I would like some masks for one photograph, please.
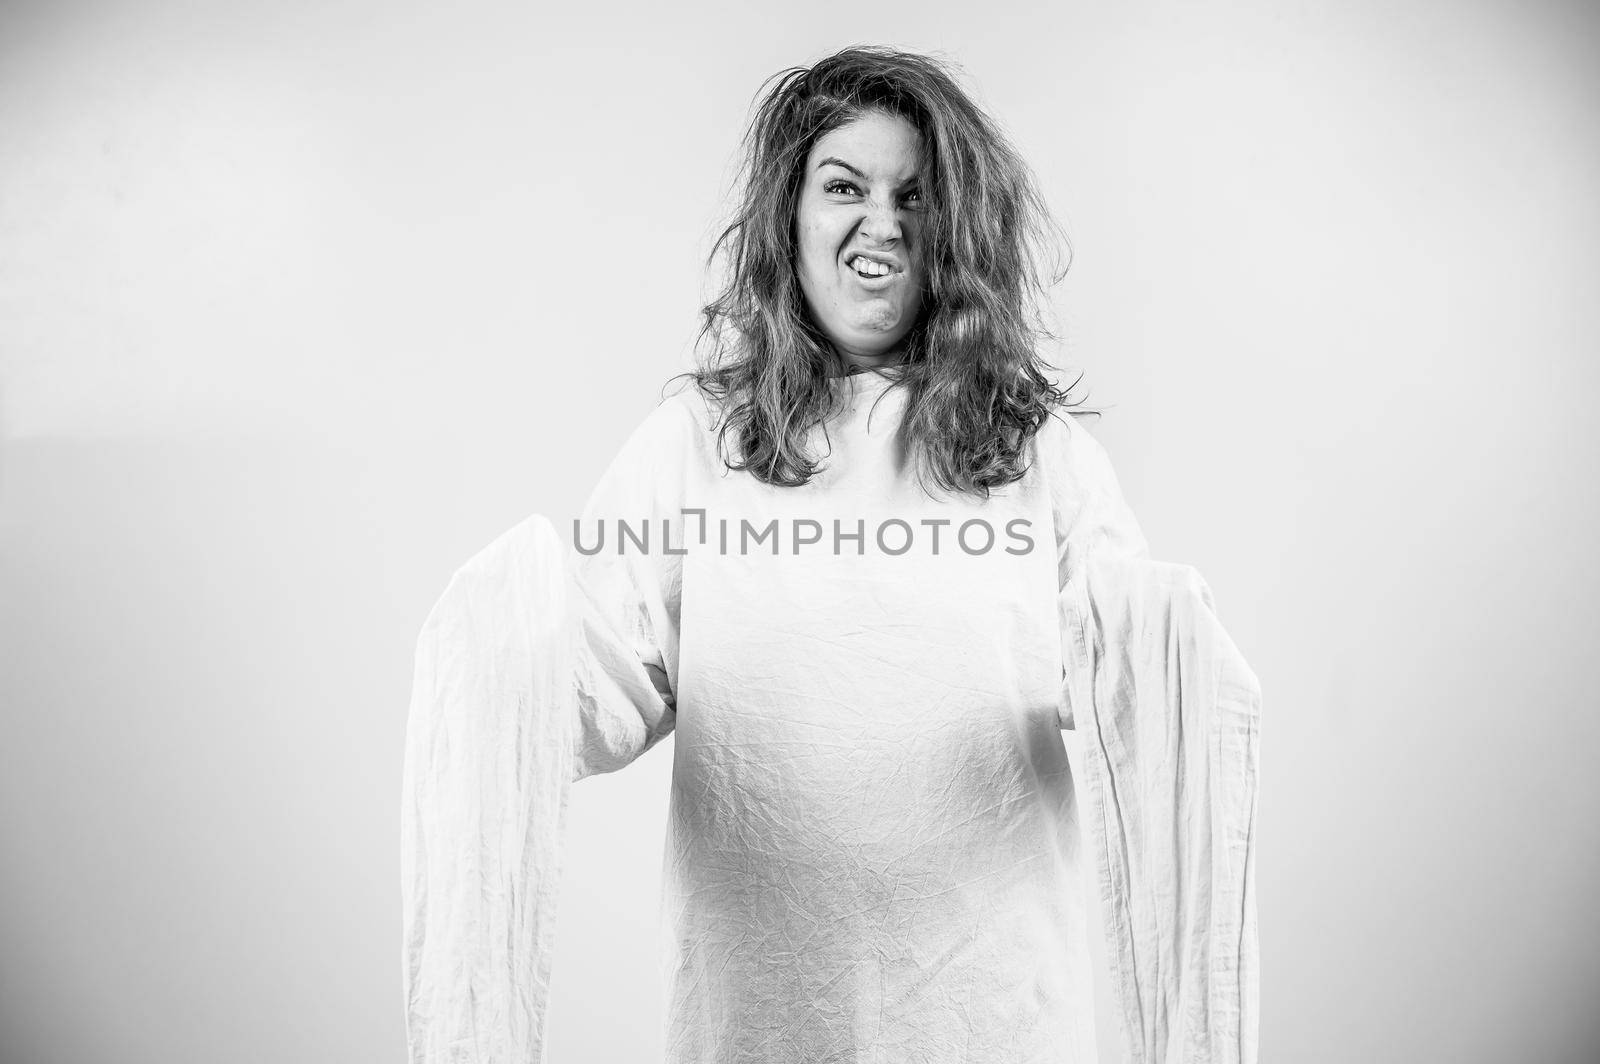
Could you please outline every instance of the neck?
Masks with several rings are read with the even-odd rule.
[[[877,354],[863,354],[836,348],[840,364],[840,375],[846,376],[901,364],[906,361],[906,349],[902,346],[898,346],[887,351]]]

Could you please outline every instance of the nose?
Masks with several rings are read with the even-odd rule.
[[[878,200],[868,204],[865,215],[860,226],[860,231],[863,238],[885,245],[893,243],[901,238],[902,234],[899,211],[893,204]]]

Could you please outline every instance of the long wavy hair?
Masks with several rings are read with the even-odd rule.
[[[844,362],[807,312],[797,274],[796,211],[808,156],[817,139],[873,110],[901,117],[922,135],[926,283],[920,316],[905,340],[903,359],[886,373],[909,392],[900,431],[926,491],[927,476],[946,491],[987,495],[1025,474],[1027,443],[1056,407],[1076,405],[1049,378],[1038,347],[1053,336],[1043,313],[1045,294],[1070,265],[1070,244],[1051,216],[1025,163],[995,123],[959,88],[946,63],[925,56],[863,45],[846,49],[810,66],[784,69],[766,82],[743,141],[742,198],[712,248],[708,267],[725,258],[725,284],[703,311],[698,368],[686,374],[721,410],[718,447],[725,464],[773,485],[801,486],[817,472],[820,462],[806,451],[810,429],[836,412],[844,396],[828,382],[845,369]]]

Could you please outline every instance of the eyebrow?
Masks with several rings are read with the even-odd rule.
[[[869,180],[866,174],[851,164],[839,158],[830,156],[821,160],[818,165],[819,170],[830,165],[836,166],[846,170],[864,181]],[[919,182],[921,176],[919,172],[902,181],[900,188]]]

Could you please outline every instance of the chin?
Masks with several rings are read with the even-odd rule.
[[[855,331],[859,339],[865,343],[885,343],[890,346],[910,330],[904,326],[905,318],[899,311],[888,308],[876,308],[863,315],[855,324]]]
[[[876,333],[857,337],[849,345],[850,349],[868,357],[881,357],[893,350],[904,340],[904,333],[897,333],[890,336]]]

